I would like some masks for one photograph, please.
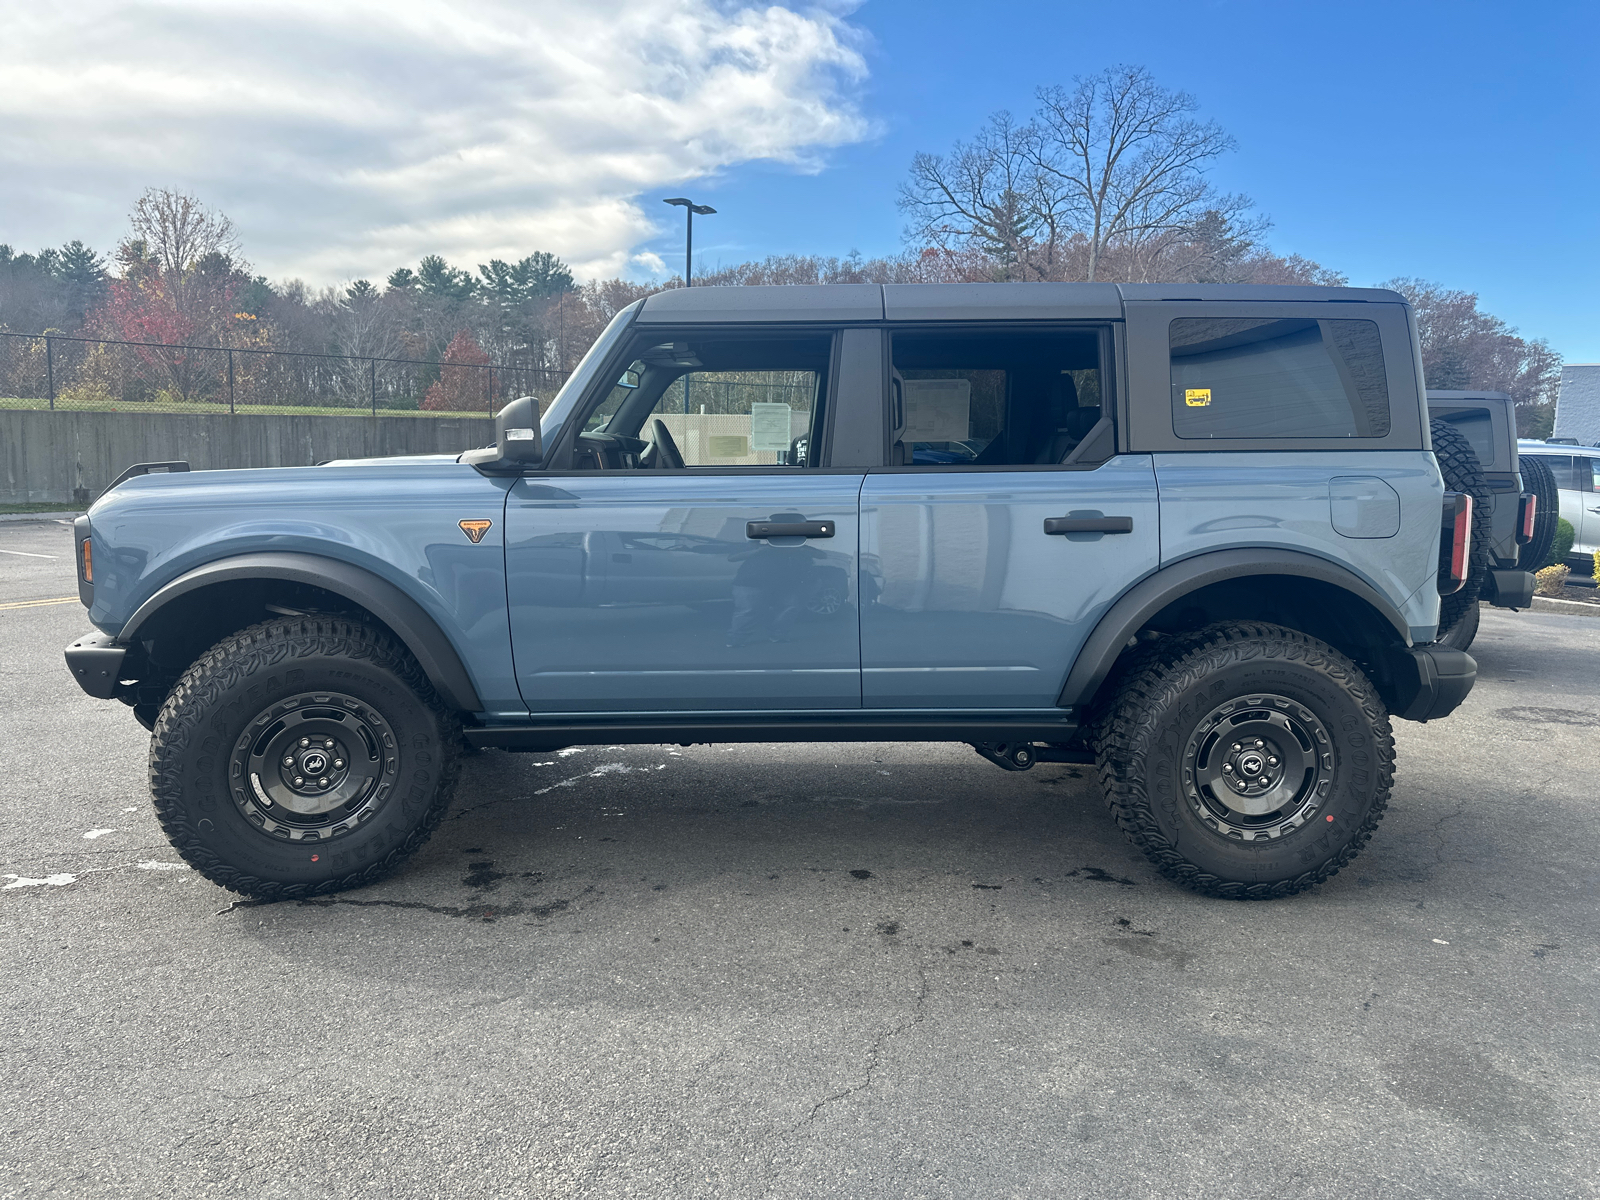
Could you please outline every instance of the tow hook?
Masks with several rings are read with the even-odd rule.
[[[982,742],[971,744],[976,751],[987,760],[1008,771],[1026,771],[1034,766],[1037,756],[1033,744],[1026,742]]]

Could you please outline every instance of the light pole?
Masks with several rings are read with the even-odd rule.
[[[685,208],[687,221],[686,236],[685,286],[692,286],[692,223],[694,214],[707,215],[715,214],[717,210],[709,206],[695,204],[687,198],[679,197],[665,199],[664,203]]]

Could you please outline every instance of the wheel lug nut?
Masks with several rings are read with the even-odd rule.
[[[1225,773],[1230,773],[1234,770],[1231,763],[1224,763],[1222,768]]]
[[[1232,753],[1238,753],[1242,748],[1241,744],[1236,743],[1231,747]]]
[[[1278,766],[1278,759],[1275,757],[1271,757],[1269,756],[1267,760],[1269,766]]]
[[[301,738],[299,742],[299,746],[305,747],[309,746],[310,743],[308,738]]]
[[[333,765],[337,769],[341,769],[344,767],[344,763],[342,759],[335,759]]]
[[[301,786],[305,783],[303,777],[299,776],[294,776],[293,782],[295,786]]]
[[[324,744],[325,748],[331,749],[334,745],[334,741],[331,739],[325,739]]]
[[[328,783],[328,779],[324,777],[318,780],[319,787],[320,786],[326,787]]]
[[[286,756],[284,760],[284,765],[289,766],[293,766],[294,761],[292,756]]]
[[[1259,784],[1263,786],[1267,785],[1269,781],[1266,776],[1263,776],[1258,779]]]

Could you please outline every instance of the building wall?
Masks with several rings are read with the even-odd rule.
[[[1553,436],[1574,438],[1582,445],[1600,445],[1600,364],[1570,364],[1562,368],[1554,425]]]
[[[93,501],[127,466],[142,462],[185,460],[196,470],[315,465],[328,459],[457,452],[494,441],[493,423],[487,418],[174,414],[78,411],[0,410],[0,503],[58,503],[81,506]]]

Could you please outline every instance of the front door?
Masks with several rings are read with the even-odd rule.
[[[581,440],[589,469],[524,478],[510,490],[506,512],[507,586],[516,677],[532,713],[859,709],[861,704],[857,579],[858,503],[864,472],[823,470],[812,447],[832,356],[829,336],[668,338],[643,337],[612,395],[596,398]]]
[[[1110,339],[1108,330],[1064,328],[1056,333],[896,333],[893,342],[897,466],[869,474],[862,492],[863,704],[870,708],[1034,709],[1053,708],[1079,649],[1100,618],[1128,585],[1158,567],[1159,543],[1156,481],[1150,456],[1117,455],[1102,365]]]

